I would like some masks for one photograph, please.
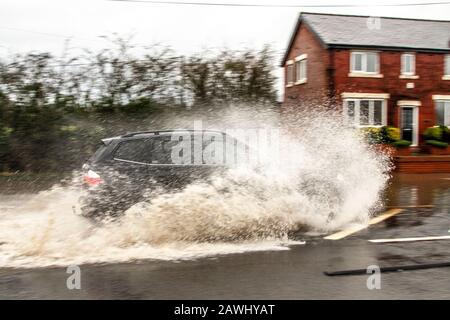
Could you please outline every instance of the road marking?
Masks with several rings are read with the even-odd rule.
[[[376,239],[368,240],[369,242],[376,243],[386,243],[405,242],[422,241],[441,240],[445,240],[450,239],[450,236],[429,236],[427,237],[417,237],[403,238],[383,239]]]
[[[344,238],[352,234],[360,231],[368,227],[368,225],[360,225],[356,226],[352,226],[346,229],[330,235],[325,237],[324,238],[324,239],[329,240],[339,240]]]
[[[360,225],[352,226],[348,228],[338,232],[325,237],[324,238],[324,239],[329,240],[339,240],[344,238],[352,234],[360,231],[367,228],[368,226],[376,224],[385,220],[403,211],[403,209],[401,209],[395,208],[397,209],[392,209],[388,210],[382,214],[375,217],[369,220],[369,223],[366,225]]]
[[[386,206],[386,208],[433,208],[436,206],[429,204],[431,205],[407,205],[401,206],[403,205],[395,206]]]
[[[425,269],[436,268],[450,267],[450,262],[441,262],[439,263],[421,264],[409,265],[397,266],[381,267],[379,271],[383,273],[388,272],[399,272]],[[358,275],[362,275],[367,274],[367,268],[363,269],[344,270],[338,271],[325,271],[324,274],[328,276],[343,276]]]
[[[369,221],[369,225],[373,225],[383,221],[393,216],[398,214],[403,211],[405,210],[397,208],[395,209],[391,209],[385,212],[384,213],[373,218]]]

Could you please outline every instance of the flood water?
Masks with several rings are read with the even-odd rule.
[[[450,205],[450,174],[396,174],[394,173],[389,181],[382,197],[384,206],[386,207],[399,206],[423,206],[432,205],[445,207]],[[22,204],[33,197],[37,193],[51,188],[54,184],[59,183],[61,179],[57,176],[46,177],[45,175],[30,175],[20,179],[6,176],[0,177],[0,207],[3,212],[13,210],[20,204]]]
[[[340,241],[324,241],[321,234],[296,234],[293,239],[258,241],[243,243],[192,244],[184,247],[168,246],[149,248],[138,243],[109,246],[100,235],[93,236],[87,233],[84,238],[75,237],[70,233],[71,229],[54,222],[56,227],[62,227],[62,233],[55,237],[48,219],[33,221],[36,230],[49,229],[48,233],[38,233],[31,238],[25,233],[20,237],[33,240],[37,246],[18,241],[22,255],[13,263],[9,263],[6,268],[0,268],[0,298],[65,298],[100,299],[104,298],[171,299],[298,299],[320,298],[331,299],[352,298],[375,299],[428,298],[450,298],[450,283],[441,280],[450,277],[449,268],[383,274],[381,290],[367,290],[365,276],[339,277],[327,277],[322,272],[363,268],[373,264],[386,266],[449,261],[450,251],[447,241],[434,241],[378,245],[368,243],[366,239],[411,237],[419,236],[448,235],[450,230],[450,174],[412,175],[398,174],[393,176],[384,194],[384,209],[400,206],[404,210],[401,214]],[[27,189],[16,190],[0,196],[2,233],[8,233],[6,226],[13,228],[22,223],[27,223],[27,219],[7,221],[18,208],[33,200],[34,195],[27,193]],[[65,265],[80,262],[83,274],[81,290],[67,290],[65,285],[67,276]],[[56,201],[62,194],[54,194],[47,201]],[[76,220],[63,220],[76,224]],[[85,248],[82,254],[76,251]],[[107,238],[111,243],[115,238]],[[45,246],[50,239],[50,247]]]
[[[450,206],[450,174],[395,174],[391,180],[390,185],[387,189],[385,196],[387,206],[410,206],[433,205],[440,207],[445,207]]]
[[[120,223],[111,223],[100,227],[77,215],[75,208],[79,195],[78,188],[60,184],[50,189],[48,179],[41,184],[26,179],[17,181],[8,179],[8,191],[0,195],[1,263],[6,267],[20,268],[62,266],[71,264],[118,263],[146,260],[179,261],[242,252],[289,250],[290,246],[301,245],[304,240],[313,241],[335,230],[313,227],[324,222],[320,215],[321,208],[313,203],[300,216],[295,210],[304,210],[303,203],[297,204],[305,199],[301,194],[283,195],[284,190],[269,189],[273,199],[261,201],[249,192],[237,192],[229,198],[225,198],[209,186],[195,185],[174,196],[162,196],[149,205],[133,207]],[[420,214],[410,216],[404,221],[409,227],[407,234],[434,232],[446,232],[450,227],[447,222],[450,205],[450,174],[409,175],[405,174],[394,174],[387,184],[382,196],[382,205],[377,208],[377,213],[395,206],[416,211]],[[349,202],[360,203],[365,200],[354,197]],[[433,223],[421,223],[425,216]],[[368,191],[362,190],[361,195],[365,195]],[[421,212],[429,210],[426,216]],[[48,188],[38,192],[39,188]]]

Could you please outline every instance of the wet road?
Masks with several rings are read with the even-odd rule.
[[[306,245],[292,245],[289,250],[239,253],[179,262],[147,261],[119,264],[81,266],[81,290],[68,290],[66,286],[67,273],[65,268],[15,269],[0,269],[0,299],[18,298],[97,299],[278,299],[343,299],[347,298],[370,299],[450,298],[450,268],[409,271],[382,274],[380,290],[369,290],[365,284],[369,275],[333,277],[324,275],[324,271],[365,268],[370,265],[391,266],[436,262],[450,262],[450,240],[385,244],[368,243],[368,239],[450,235],[450,175],[403,175],[395,177],[386,193],[386,207],[404,207],[402,213],[343,239],[334,241],[299,234],[297,238],[306,240]]]

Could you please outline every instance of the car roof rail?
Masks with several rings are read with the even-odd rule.
[[[161,133],[180,132],[186,131],[189,132],[214,132],[218,133],[225,134],[224,132],[217,130],[210,130],[204,129],[200,130],[188,129],[175,129],[173,130],[160,130],[144,131],[140,131],[127,133],[123,135],[121,135],[121,138],[127,138],[142,134],[153,134],[158,135]]]

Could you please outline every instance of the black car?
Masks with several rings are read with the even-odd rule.
[[[103,139],[101,145],[89,162],[83,166],[83,178],[86,194],[80,199],[81,209],[81,215],[96,219],[102,219],[106,217],[119,217],[131,206],[141,201],[151,193],[163,190],[171,192],[183,189],[187,185],[198,180],[208,180],[213,173],[225,170],[241,161],[248,155],[248,147],[224,132],[204,130],[169,130],[167,131],[148,131],[131,133],[116,137]]]

